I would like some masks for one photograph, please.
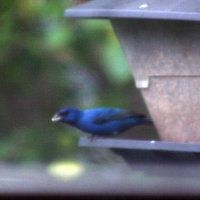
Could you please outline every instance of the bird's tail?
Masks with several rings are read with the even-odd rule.
[[[144,118],[143,121],[142,125],[143,124],[152,125],[153,123],[153,121],[152,120],[148,118]]]
[[[136,113],[132,114],[133,119],[134,118],[137,118],[138,120],[138,124],[150,124],[148,125],[153,124],[153,121],[145,115],[140,113]]]
[[[153,123],[151,119],[144,117],[146,118],[140,118],[136,121],[138,121],[137,125],[152,125]]]

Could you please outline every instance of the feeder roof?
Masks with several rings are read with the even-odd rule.
[[[175,20],[196,21],[200,21],[200,0],[94,0],[83,4],[81,4],[73,8],[68,9],[64,12],[66,17],[81,18],[131,18],[156,19]]]

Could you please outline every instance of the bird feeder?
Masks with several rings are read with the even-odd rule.
[[[141,92],[148,109],[160,136],[161,140],[175,142],[189,142],[200,143],[200,22],[200,4],[196,1],[174,0],[133,0],[94,0],[77,6],[73,8],[66,10],[65,17],[82,18],[106,18],[110,20],[122,46],[132,71],[136,86]]]

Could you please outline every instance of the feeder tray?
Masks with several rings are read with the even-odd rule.
[[[137,163],[142,163],[146,162],[151,163],[191,163],[200,163],[200,145],[191,143],[182,143],[168,142],[156,141],[152,140],[152,141],[139,140],[111,139],[104,139],[100,138],[92,140],[90,138],[86,138],[82,137],[79,141],[79,146],[84,147],[88,147],[103,148],[110,149],[116,153],[122,156],[129,164],[134,165]]]

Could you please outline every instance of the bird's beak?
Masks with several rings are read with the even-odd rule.
[[[56,114],[52,117],[51,121],[52,119],[52,122],[60,121],[62,118],[60,115]]]

